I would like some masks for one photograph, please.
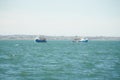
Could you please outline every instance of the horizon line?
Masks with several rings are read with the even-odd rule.
[[[120,36],[111,36],[101,35],[89,36],[91,35],[46,35],[40,34],[38,35],[49,36],[59,36],[70,37],[71,36],[71,37],[75,36],[79,36],[90,37],[120,37]],[[26,36],[34,36],[32,35],[37,36],[37,34],[0,34],[0,36],[23,36],[21,35]]]

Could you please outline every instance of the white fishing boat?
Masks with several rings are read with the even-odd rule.
[[[46,38],[43,36],[39,36],[35,38],[35,42],[39,42],[37,43],[43,42],[47,42]]]
[[[81,42],[88,42],[88,39],[86,38],[82,38],[78,41]]]
[[[88,42],[88,38],[81,38],[77,37],[71,42]]]

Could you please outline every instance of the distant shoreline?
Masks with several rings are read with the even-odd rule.
[[[34,40],[36,36],[39,36],[37,35],[0,35],[0,40]],[[91,36],[93,37],[89,36],[83,36],[89,39],[90,40],[120,40],[120,37],[113,37],[99,36]],[[72,40],[76,37],[74,36],[46,36],[44,37],[48,40]],[[82,37],[81,35],[80,37]]]

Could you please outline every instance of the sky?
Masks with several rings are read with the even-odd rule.
[[[23,35],[23,34],[30,35],[38,35],[59,36],[113,36],[120,37],[120,0],[0,0],[0,35],[14,35],[18,34]]]

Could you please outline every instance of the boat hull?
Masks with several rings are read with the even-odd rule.
[[[42,40],[36,39],[35,41],[39,43],[40,42],[48,42],[46,40]]]
[[[88,40],[81,40],[78,42],[88,42]]]

